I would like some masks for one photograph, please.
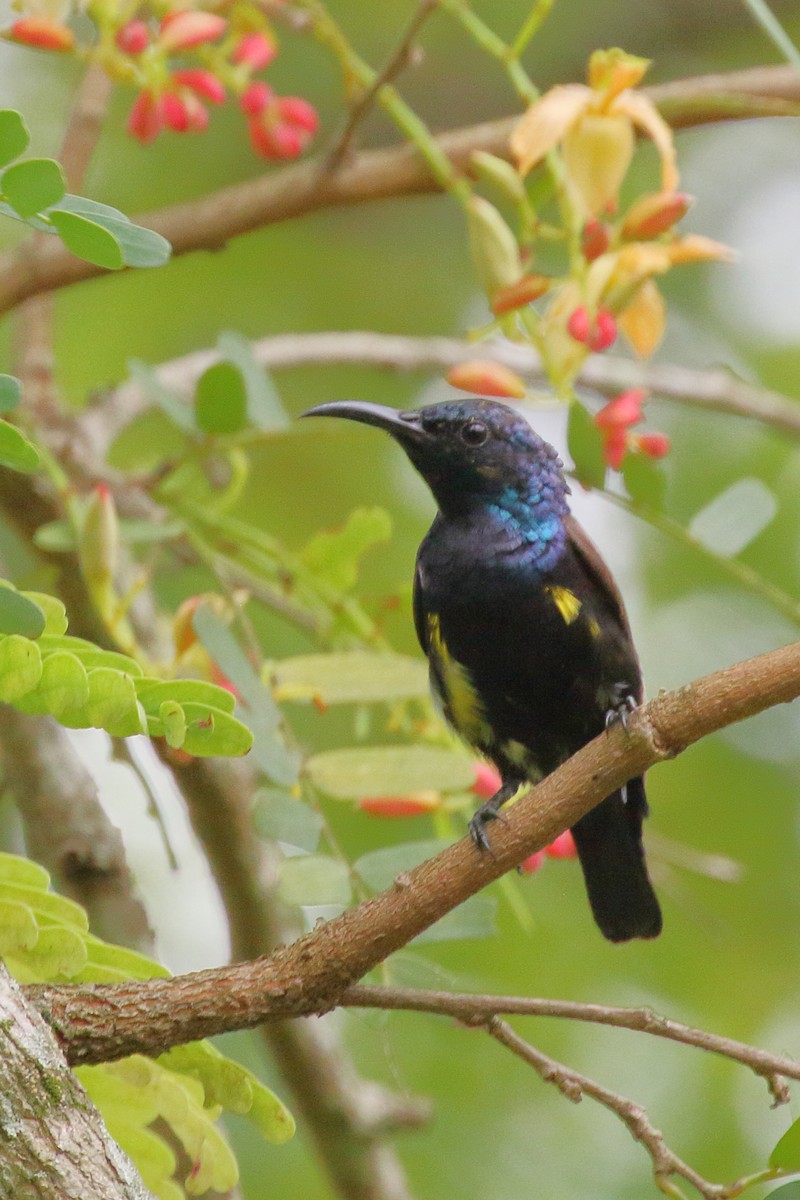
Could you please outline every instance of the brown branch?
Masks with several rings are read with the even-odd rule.
[[[641,1106],[543,1053],[522,1038],[504,1021],[497,1017],[490,1017],[483,1024],[490,1035],[533,1068],[544,1082],[554,1085],[570,1102],[579,1103],[586,1095],[615,1114],[628,1129],[634,1139],[644,1146],[651,1158],[656,1182],[660,1189],[673,1196],[683,1196],[670,1182],[673,1175],[679,1175],[690,1183],[705,1200],[724,1200],[738,1194],[739,1182],[729,1186],[712,1183],[699,1174],[670,1149],[661,1133],[651,1122],[646,1112]]]
[[[255,341],[250,346],[256,360],[268,371],[312,365],[323,366],[350,363],[396,371],[443,372],[468,359],[481,358],[504,364],[535,384],[551,389],[539,356],[533,348],[501,339],[476,343],[450,337],[417,337],[362,331],[345,331],[277,335]],[[794,437],[800,437],[800,403],[788,396],[747,383],[721,367],[699,370],[675,364],[647,364],[616,356],[590,355],[580,371],[578,383],[608,396],[636,386],[681,404],[758,420]],[[136,416],[152,405],[152,399],[136,381],[127,381],[104,398],[102,405],[90,406],[75,416],[67,460],[76,464],[84,478],[93,478],[86,471],[97,471],[116,435]],[[157,369],[158,379],[166,387],[188,397],[201,374],[221,359],[217,350],[200,350],[162,364]],[[103,478],[115,483],[120,477],[104,469]]]
[[[500,1014],[509,1015],[548,1017],[586,1022],[644,1033],[720,1055],[744,1065],[766,1081],[775,1106],[788,1102],[790,1097],[785,1078],[800,1080],[800,1062],[781,1055],[775,1055],[756,1047],[666,1018],[647,1008],[628,1008],[542,998],[445,992],[433,990],[359,985],[350,989],[338,999],[339,1006],[425,1012],[446,1015],[467,1024],[481,1024]]]
[[[22,819],[28,853],[51,872],[57,889],[86,907],[94,934],[149,954],[153,952],[153,936],[144,907],[136,892],[125,857],[121,835],[102,809],[94,779],[79,758],[64,730],[52,718],[21,715],[7,705],[0,705],[0,754],[4,778],[13,795]]]
[[[632,717],[627,735],[621,727],[599,736],[513,806],[501,826],[493,833],[492,854],[480,854],[466,837],[412,871],[399,876],[392,887],[322,925],[273,956],[174,978],[114,985],[40,986],[30,991],[60,1035],[71,1063],[106,1061],[135,1052],[156,1053],[167,1046],[232,1029],[251,1028],[262,1022],[329,1010],[355,981],[458,905],[549,842],[627,780],[713,732],[800,695],[800,642],[726,668],[648,702]]]
[[[416,48],[414,42],[422,26],[437,6],[438,0],[421,0],[398,47],[376,77],[370,87],[366,90],[352,109],[342,135],[325,163],[324,170],[328,172],[336,171],[349,154],[353,138],[358,125],[362,122],[373,105],[381,89],[396,78],[407,66],[414,62]]]
[[[360,1078],[345,1047],[327,1022],[283,1021],[262,1026],[266,1045],[293,1097],[293,1106],[312,1139],[322,1166],[339,1195],[348,1200],[411,1200],[404,1169],[386,1135],[422,1123],[428,1116],[428,1105],[414,1098],[396,1095],[380,1085]],[[228,918],[234,960],[254,958],[297,936],[298,930],[277,898],[277,865],[253,830],[251,812],[256,779],[246,762],[215,762],[199,760],[177,767],[163,754],[185,799],[193,828],[203,847],[218,886]]]
[[[437,192],[438,185],[414,146],[404,146],[362,152],[335,173],[326,175],[319,157],[218,191],[195,201],[179,204],[137,217],[138,222],[159,232],[172,243],[175,256],[199,250],[217,250],[233,238],[270,224],[301,216],[314,211],[392,197]],[[777,66],[681,80],[647,91],[676,129],[713,121],[796,114],[800,103],[800,76],[793,68]],[[29,244],[0,256],[0,315],[28,298],[104,274],[103,270],[71,255],[53,236],[40,246]],[[443,133],[437,140],[457,170],[468,171],[471,154],[478,149],[507,157],[509,136],[518,116]]]

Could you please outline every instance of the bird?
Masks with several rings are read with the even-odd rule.
[[[642,674],[621,595],[602,556],[568,510],[569,489],[558,454],[516,410],[492,400],[471,397],[404,411],[364,401],[333,401],[310,408],[302,416],[345,418],[380,428],[398,443],[432,492],[439,510],[417,553],[414,584],[414,618],[418,639],[429,663],[432,690],[448,722],[467,743],[497,767],[503,786],[474,813],[468,828],[479,851],[491,848],[487,828],[524,784],[536,784],[607,727],[629,715],[643,700]],[[642,843],[642,824],[648,810],[643,776],[636,776],[575,823],[572,831],[593,916],[602,934],[612,942],[657,937],[663,927],[660,906],[649,877]]]

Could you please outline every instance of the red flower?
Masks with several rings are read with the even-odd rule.
[[[640,452],[652,458],[660,458],[665,456],[669,452],[670,446],[670,440],[667,435],[658,433],[640,435],[635,439],[636,449]]]
[[[225,89],[221,81],[209,70],[201,68],[191,68],[175,71],[172,76],[172,81],[181,88],[187,88],[212,103],[218,105],[223,104],[226,96]]]
[[[609,401],[594,417],[595,424],[600,430],[603,441],[603,455],[606,463],[614,469],[619,470],[627,453],[631,451],[642,453],[653,458],[660,458],[668,453],[670,446],[669,437],[660,433],[632,435],[629,429],[643,419],[643,405],[647,394],[641,389],[629,389]]]
[[[477,761],[473,764],[474,774],[474,780],[471,791],[478,796],[487,799],[493,796],[502,786],[502,779],[496,767],[492,764],[485,762]]]
[[[251,71],[256,72],[263,69],[273,61],[277,53],[277,48],[274,42],[263,32],[252,32],[243,35],[236,44],[231,57],[234,64],[245,64]]]
[[[613,344],[616,338],[617,328],[615,318],[610,311],[600,308],[592,319],[585,305],[581,305],[572,312],[567,323],[567,331],[573,339],[587,346],[590,350],[598,352],[608,348]]]
[[[150,36],[148,25],[143,20],[133,20],[121,27],[116,33],[115,41],[119,49],[128,54],[134,56],[141,54],[149,44]]]
[[[159,45],[164,49],[171,52],[191,49],[219,38],[227,27],[227,21],[222,17],[214,13],[197,10],[182,9],[170,12],[162,19],[158,39]]]
[[[150,89],[144,89],[137,97],[131,110],[127,124],[127,129],[129,133],[143,144],[147,144],[155,139],[163,127],[164,121],[160,100]]]
[[[566,830],[551,843],[546,847],[544,852],[546,856],[555,859],[573,859],[577,857],[577,851],[573,836],[570,830]]]
[[[309,142],[318,125],[318,117],[316,111],[310,103],[299,97],[276,97],[265,83],[256,82],[249,85],[241,97],[240,105],[250,118],[248,122],[249,135],[254,149],[262,157],[279,160],[297,157]]]
[[[608,227],[597,218],[590,218],[584,225],[582,233],[582,249],[584,257],[588,262],[593,261],[608,250],[610,241]]]
[[[521,863],[519,869],[522,874],[533,874],[543,865],[546,856],[544,850],[540,850],[531,855]]]

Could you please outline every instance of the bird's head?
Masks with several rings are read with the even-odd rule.
[[[523,509],[546,511],[557,519],[567,514],[565,495],[569,492],[561,472],[562,464],[554,448],[538,436],[524,418],[505,405],[490,400],[468,399],[441,403],[406,412],[366,402],[340,401],[320,405],[305,412],[303,416],[336,416],[369,424],[385,430],[402,446],[412,463],[429,485],[443,514],[455,515],[474,505],[493,506],[516,515]]]

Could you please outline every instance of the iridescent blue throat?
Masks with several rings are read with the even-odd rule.
[[[559,471],[539,471],[529,480],[515,486],[508,485],[496,498],[486,503],[486,509],[502,531],[502,541],[507,544],[507,549],[502,551],[504,557],[515,563],[526,564],[541,572],[549,570],[559,560],[568,537],[563,522],[569,511],[566,501],[567,488]]]

